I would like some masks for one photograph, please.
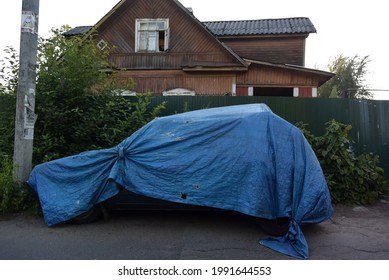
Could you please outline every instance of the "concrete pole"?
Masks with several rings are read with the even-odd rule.
[[[20,43],[20,54],[19,58],[20,62],[19,76],[17,94],[15,129],[13,172],[14,181],[19,183],[26,182],[32,169],[32,156],[33,148],[34,126],[36,120],[35,109],[36,72],[37,56],[38,30],[39,0],[23,0],[22,5],[22,15]]]

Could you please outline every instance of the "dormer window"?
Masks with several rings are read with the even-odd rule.
[[[136,46],[135,48],[136,52],[163,52],[167,51],[168,47],[169,27],[169,23],[168,19],[136,19]]]

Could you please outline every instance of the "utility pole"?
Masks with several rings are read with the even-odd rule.
[[[38,34],[39,0],[23,0],[22,5],[21,23],[20,50],[19,80],[18,81],[15,126],[14,154],[13,163],[13,178],[15,182],[21,183],[27,181],[32,168],[32,158],[34,131],[34,127],[36,119],[35,110],[36,73],[37,56]]]

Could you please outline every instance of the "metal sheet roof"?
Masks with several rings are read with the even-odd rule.
[[[65,37],[69,36],[82,35],[87,33],[93,26],[78,26],[66,32],[62,33]]]
[[[266,19],[256,20],[225,21],[218,21],[202,22],[215,36],[232,36],[255,35],[270,35],[293,34],[301,34],[316,33],[316,30],[309,18],[301,17],[297,18]]]
[[[297,18],[266,19],[254,20],[226,21],[214,21],[202,22],[209,30],[209,31],[216,36],[227,36],[262,35],[271,35],[294,34],[301,34],[316,33],[316,30],[313,24],[309,18],[301,17]],[[65,36],[70,36],[84,34],[88,32],[93,26],[79,26],[62,34]]]

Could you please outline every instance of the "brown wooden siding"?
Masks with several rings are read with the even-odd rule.
[[[275,37],[255,38],[248,38],[246,39],[240,38],[232,39],[222,38],[220,39],[241,57],[256,60],[284,64],[290,64],[304,66],[305,60],[305,37],[299,36],[294,36],[292,37],[283,37],[279,38]]]
[[[209,52],[207,53],[198,53],[194,54],[186,53],[150,53],[146,54],[142,53],[132,53],[128,54],[124,53],[115,53],[110,56],[108,60],[109,63],[119,69],[182,69],[182,67],[191,66],[197,66],[206,65],[210,66],[214,65],[215,67],[220,66],[233,67],[237,64],[218,61],[224,61],[225,55],[219,52]]]
[[[237,86],[236,91],[236,96],[248,96],[248,87],[246,86]]]
[[[223,95],[230,94],[232,89],[232,85],[235,78],[235,74],[223,73],[188,73],[178,70],[136,70],[132,71],[119,72],[119,80],[125,81],[131,79],[135,82],[135,86],[133,90],[139,93],[153,93],[159,96],[164,91],[179,88],[183,88],[196,91],[196,95]]]
[[[306,88],[308,87],[304,88],[300,87],[299,90],[299,97],[312,97],[312,88]]]
[[[206,31],[202,24],[190,16],[182,9],[173,2],[162,0],[149,0],[147,1],[135,0],[123,4],[117,11],[98,27],[98,40],[103,39],[112,47],[114,47],[114,51],[109,60],[115,67],[130,69],[180,69],[181,66],[191,62],[202,62],[223,64],[237,66],[241,66],[241,63],[224,48],[216,39],[213,35]],[[169,34],[169,51],[160,53],[135,53],[135,21],[142,18],[168,18],[170,31]]]
[[[319,78],[317,75],[304,72],[290,70],[277,67],[273,67],[264,65],[260,65],[252,64],[247,72],[237,74],[237,85],[249,85],[253,86],[257,85],[262,86],[296,87],[303,86],[319,87]]]

